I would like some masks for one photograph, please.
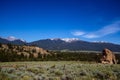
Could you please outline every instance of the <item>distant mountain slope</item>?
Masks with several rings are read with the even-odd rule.
[[[11,42],[6,39],[0,37],[0,43],[8,43]]]
[[[18,45],[22,45],[26,44],[26,42],[19,39],[11,40],[10,40],[3,38],[0,37],[0,43],[9,44],[7,43]]]
[[[120,45],[115,44],[111,43],[107,43],[103,42],[104,43],[100,42],[90,42],[79,40],[74,40],[70,42],[69,41],[67,42],[61,39],[46,39],[44,40],[40,40],[29,43],[29,45],[36,45],[45,49],[52,50],[85,50],[96,51],[100,51],[104,49],[105,48],[107,48],[113,51],[120,52]]]
[[[95,51],[101,51],[105,48],[107,48],[113,51],[120,52],[120,45],[115,44],[106,42],[101,41],[103,42],[89,42],[80,40],[75,38],[70,38],[72,39],[68,38],[60,39],[59,38],[53,39],[47,39],[35,41],[28,43],[20,39],[15,39],[15,38],[13,39],[9,38],[10,40],[3,38],[0,37],[0,43],[8,44],[9,43],[19,45],[35,45],[44,49],[51,50],[71,50],[75,51],[80,50]]]

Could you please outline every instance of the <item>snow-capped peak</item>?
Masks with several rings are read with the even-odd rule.
[[[78,41],[80,39],[76,38],[63,38],[60,40],[66,41],[64,42],[69,42]]]
[[[27,42],[25,40],[16,38],[14,36],[10,36],[6,38],[8,41],[12,41],[19,40],[23,42]]]
[[[18,39],[13,36],[8,36],[10,37],[5,38],[10,41],[14,41]]]
[[[71,42],[80,40],[77,38],[53,38],[49,40],[61,40],[67,42]]]

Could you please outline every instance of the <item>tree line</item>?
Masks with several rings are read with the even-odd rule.
[[[27,52],[29,53],[29,58],[26,56],[24,56],[24,53],[19,54],[21,55],[16,54],[18,53],[14,51],[12,45],[10,44],[8,44],[9,49],[0,49],[0,62],[4,62],[19,61],[81,61],[94,62],[99,63],[100,61],[101,56],[102,56],[101,52],[96,52],[98,53],[94,52],[78,52],[70,51],[72,52],[68,51],[63,52],[61,51],[49,51],[49,50],[47,51],[51,54],[49,55],[45,55],[44,58],[41,56],[44,56],[39,53],[38,52],[38,57],[34,57],[33,53],[35,52],[34,50],[32,54],[31,52]],[[120,54],[115,54],[118,61],[119,64],[120,62]],[[1,43],[0,46],[1,48]]]

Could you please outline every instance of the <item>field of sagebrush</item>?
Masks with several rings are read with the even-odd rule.
[[[113,65],[107,64],[102,64],[92,63],[76,61],[45,61],[41,62],[4,62],[0,63],[0,80],[119,80],[120,78],[120,64]]]

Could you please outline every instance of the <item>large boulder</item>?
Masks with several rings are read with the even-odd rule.
[[[117,64],[116,57],[115,59],[115,54],[112,54],[114,53],[110,50],[105,48],[102,52],[102,54],[101,63],[108,64]]]

